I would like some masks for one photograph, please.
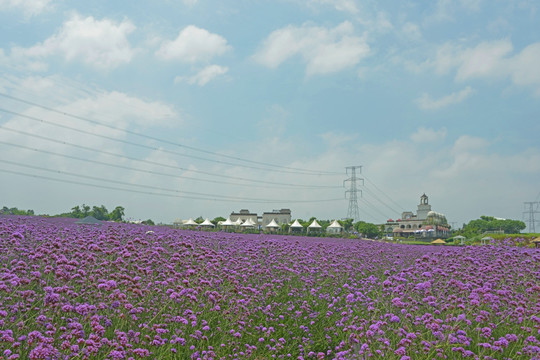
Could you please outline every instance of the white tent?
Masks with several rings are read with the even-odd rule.
[[[226,221],[222,222],[221,222],[220,226],[223,228],[228,229],[232,227],[234,227],[237,225],[233,222],[232,222],[230,218],[227,218]]]
[[[322,228],[320,224],[319,225],[315,218],[312,223],[308,226],[308,232],[313,231],[320,231]]]
[[[187,221],[183,222],[182,226],[187,226],[185,227],[194,226],[198,226],[198,222],[197,224],[192,218],[189,218]]]
[[[239,217],[234,223],[233,221],[234,225],[240,226],[238,225],[242,225],[242,221]]]
[[[295,231],[297,232],[301,232],[303,229],[303,225],[300,224],[297,219],[290,225],[289,230],[291,232]]]
[[[341,233],[343,230],[343,228],[336,219],[327,227],[327,231],[328,233],[337,234]]]
[[[202,227],[213,227],[215,226],[212,222],[211,223],[207,217],[204,222],[199,225]]]
[[[249,217],[245,222],[240,225],[241,227],[246,228],[254,228],[255,226],[255,224]],[[241,221],[240,218],[239,220]]]
[[[180,218],[178,218],[174,220],[173,225],[174,228],[178,228],[178,227],[182,226],[183,222]]]
[[[271,231],[274,231],[280,228],[280,227],[275,220],[276,219],[272,219],[270,223],[266,225],[266,227],[265,228]]]

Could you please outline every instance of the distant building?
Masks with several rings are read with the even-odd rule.
[[[266,226],[271,223],[272,220],[275,220],[276,223],[281,226],[283,224],[289,224],[291,221],[291,209],[281,209],[279,210],[274,210],[271,212],[263,212],[262,216],[261,225],[264,230],[266,230]]]
[[[418,205],[416,215],[411,211],[407,211],[403,212],[401,218],[396,220],[388,219],[384,225],[387,236],[393,236],[408,237],[413,236],[419,238],[446,238],[450,236],[450,232],[445,215],[432,211],[426,194],[423,194],[420,199],[420,204]]]
[[[238,213],[234,212],[231,212],[229,219],[234,223],[235,222],[239,219],[244,223],[247,219],[251,219],[253,223],[258,225],[258,217],[256,213],[252,213],[248,210],[246,209],[241,209]]]

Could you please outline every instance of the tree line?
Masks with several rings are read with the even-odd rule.
[[[67,212],[55,215],[50,215],[44,214],[40,216],[64,217],[75,218],[84,218],[88,216],[91,216],[99,220],[106,221],[115,221],[120,222],[124,220],[125,212],[125,208],[121,206],[116,206],[115,209],[109,212],[107,208],[103,205],[99,206],[91,206],[83,204],[73,207],[70,212]],[[34,210],[21,210],[15,207],[9,208],[5,206],[0,210],[0,214],[7,215],[21,215],[32,216],[36,215]],[[147,222],[151,222],[150,218]]]
[[[478,235],[488,232],[500,232],[506,234],[517,234],[526,228],[526,224],[522,221],[519,220],[503,219],[483,215],[478,219],[472,220],[468,223],[463,225],[462,229],[458,231],[459,234],[469,238]]]

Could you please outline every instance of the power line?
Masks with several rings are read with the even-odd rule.
[[[400,213],[389,205],[387,204],[381,199],[373,192],[368,188],[364,186],[364,189],[368,195],[370,195],[373,197],[379,202],[394,213]]]
[[[5,127],[0,125],[0,129],[9,131],[32,137],[51,142],[63,145],[65,145],[101,154],[144,163],[168,168],[176,170],[187,171],[212,176],[216,176],[220,178],[224,178],[258,183],[263,184],[295,186],[299,186],[301,185],[266,181],[262,180],[254,179],[225,175],[199,170],[183,168],[184,167],[175,166],[136,158],[107,151],[97,149],[64,141],[60,140],[56,140],[51,138]],[[341,188],[338,186],[332,186],[332,188]]]
[[[172,192],[174,194],[165,194],[129,189],[113,187],[106,185],[92,184],[75,181],[25,173],[4,169],[0,169],[1,172],[5,172],[20,175],[49,180],[95,187],[154,195],[169,196],[202,200],[227,201],[232,201],[258,203],[304,203],[337,201],[342,199],[305,200],[287,200],[267,199],[245,198],[233,196],[210,194],[183,191],[172,189],[161,188],[147,185],[134,184],[116,180],[106,179],[83,175],[24,164],[8,161],[0,160],[0,162],[7,163],[18,166],[77,177],[80,178],[119,184],[119,185],[147,188],[168,192]],[[186,195],[177,195],[179,194],[188,194]]]
[[[391,202],[399,208],[404,211],[406,210],[396,202],[389,196],[372,182],[371,180],[364,175],[364,179],[368,181],[371,185],[383,195]],[[398,213],[400,212],[398,211],[397,211]]]
[[[233,159],[239,161],[275,168],[277,170],[265,169],[238,164],[231,165],[258,169],[267,171],[292,172],[300,172],[306,175],[341,175],[337,172],[319,171],[284,166],[270,163],[255,161],[238,157],[222,154],[186,145],[160,138],[144,134],[127,129],[122,129],[103,122],[93,120],[65,112],[13,96],[0,92],[0,96],[6,97],[12,100],[20,102],[62,115],[93,124],[98,125],[144,138],[179,147],[215,156]],[[4,109],[0,109],[0,111],[4,111],[13,115],[26,117],[30,119],[44,122],[58,126],[63,126],[40,119],[38,119]],[[186,156],[206,161],[213,161],[218,162],[220,161],[173,152],[178,155]],[[72,130],[77,131],[77,129],[66,127]],[[291,170],[290,171],[278,170],[277,169]],[[137,143],[129,143],[134,146]],[[92,135],[98,135],[89,133]],[[158,150],[156,147],[154,150]]]
[[[78,157],[76,156],[65,154],[34,148],[18,144],[0,141],[0,144],[11,146],[44,154],[52,155],[65,158],[112,167],[132,171],[168,177],[185,180],[189,180],[213,183],[226,185],[245,186],[245,184],[230,182],[190,177],[182,175],[178,175],[131,167],[118,164],[114,164],[101,161]],[[273,186],[265,185],[250,184],[249,187],[271,188],[292,188],[299,189],[297,188],[312,189],[321,189],[342,188],[338,186],[308,185],[289,184],[283,183],[277,183]],[[4,129],[1,126],[0,129]]]
[[[386,218],[388,218],[388,216],[382,212],[377,208],[370,202],[366,199],[363,197],[361,197],[360,200],[362,201],[370,208],[374,211],[378,213],[382,216]]]
[[[203,157],[185,154],[174,151],[163,149],[126,140],[119,139],[109,136],[103,135],[61,124],[56,123],[39,118],[15,112],[0,107],[0,111],[16,116],[24,117],[30,120],[66,129],[88,135],[100,138],[137,147],[155,151],[158,151],[174,155],[191,158],[198,160],[211,162],[220,164],[240,167],[265,171],[294,174],[311,175],[332,175],[334,174],[311,172],[304,172],[274,169],[267,169],[259,167],[239,164],[205,158]]]

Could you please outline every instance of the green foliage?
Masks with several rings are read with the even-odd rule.
[[[35,215],[34,210],[28,209],[30,210],[21,210],[15,207],[11,208],[5,206],[1,209],[0,210],[0,214],[9,215],[24,215],[31,216]]]
[[[109,216],[108,211],[104,205],[99,206],[101,207],[95,206],[92,207],[91,216],[99,220],[108,220],[109,218]]]
[[[353,227],[353,219],[346,219],[344,220],[338,220],[338,224],[339,222],[342,227],[343,225],[344,231],[350,231]]]
[[[122,221],[124,216],[125,208],[121,206],[117,206],[109,215],[109,220],[120,222]]]
[[[503,219],[498,219],[494,217],[488,216],[481,216],[480,219],[472,220],[467,224],[463,228],[460,233],[467,238],[487,232],[492,231],[502,231],[506,234],[519,233],[527,227],[524,222],[519,220]]]
[[[197,217],[194,221],[198,224],[202,224],[200,223],[204,222],[204,218],[201,216]]]
[[[113,211],[109,213],[107,209],[104,205],[91,207],[83,203],[81,206],[78,205],[72,208],[70,212],[60,214],[55,216],[63,217],[76,218],[82,219],[88,216],[92,216],[97,219],[104,221],[113,221],[122,222],[125,214],[125,208],[121,206],[117,206]]]
[[[217,223],[221,221],[225,221],[227,220],[223,217],[217,217],[215,218],[211,221],[214,225],[218,226],[217,225],[219,224]]]
[[[354,229],[359,233],[363,234],[364,237],[371,238],[380,237],[382,234],[379,227],[375,224],[369,223],[362,221],[358,222],[354,224]]]
[[[155,223],[150,219],[146,219],[148,220],[142,221],[142,224],[147,225],[155,225]]]

